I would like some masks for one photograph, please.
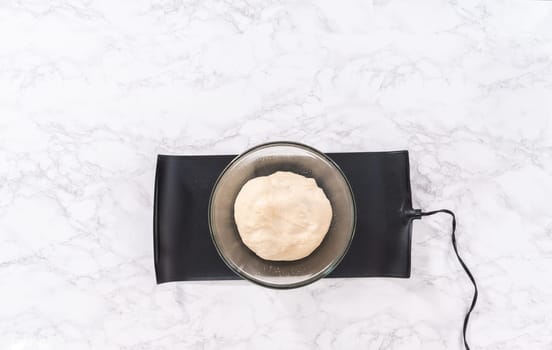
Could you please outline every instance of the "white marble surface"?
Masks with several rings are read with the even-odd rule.
[[[446,207],[457,211],[459,219],[459,245],[481,286],[480,302],[472,318],[470,337],[473,349],[552,349],[552,62],[552,1],[318,1],[296,2],[260,1],[7,1],[0,1],[0,349],[461,349],[460,325],[473,291],[451,252],[448,217],[431,217],[415,223],[411,280],[374,279],[324,280],[299,290],[273,291],[242,282],[155,284],[152,255],[152,211],[154,167],[157,153],[182,154],[232,153],[264,141],[281,139],[301,141],[326,151],[410,149],[414,203],[424,209]]]

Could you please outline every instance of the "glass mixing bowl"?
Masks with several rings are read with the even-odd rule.
[[[292,142],[271,142],[254,147],[233,159],[227,167],[223,170],[215,184],[210,197],[208,218],[211,236],[218,253],[229,268],[243,278],[263,286],[282,289],[300,287],[313,282],[329,274],[339,263],[346,253],[354,235],[356,220],[356,207],[351,187],[341,169],[326,155],[308,146]],[[294,261],[271,261],[260,258],[242,242],[234,220],[234,202],[242,186],[249,180],[256,177],[269,175],[277,171],[289,171],[315,179],[318,186],[322,189],[332,205],[333,215],[329,230],[320,246],[305,258]]]

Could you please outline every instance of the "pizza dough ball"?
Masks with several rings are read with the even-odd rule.
[[[243,243],[260,257],[267,260],[284,261],[298,260],[309,255],[320,245],[329,229],[332,217],[332,207],[322,189],[318,187],[315,180],[290,172],[279,171],[268,176],[264,176],[251,179],[242,187],[234,203],[234,218]]]

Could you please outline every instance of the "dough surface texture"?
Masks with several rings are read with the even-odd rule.
[[[243,243],[260,257],[267,260],[282,261],[289,261],[301,259],[309,255],[320,245],[329,229],[332,217],[332,206],[322,189],[318,187],[315,180],[290,172],[279,171],[267,176],[256,177],[250,180],[242,187],[234,203],[234,218]]]

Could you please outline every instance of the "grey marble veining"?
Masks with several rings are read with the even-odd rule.
[[[302,141],[327,152],[410,149],[414,204],[422,209],[449,208],[457,211],[459,246],[480,284],[480,299],[468,332],[473,349],[552,349],[552,117],[552,2],[546,1],[235,1],[18,1],[0,2],[0,349],[461,349],[461,322],[473,291],[451,251],[449,218],[434,216],[415,223],[412,252],[413,272],[410,280],[374,279],[324,280],[299,290],[273,291],[238,281],[155,285],[152,252],[152,213],[154,168],[157,153],[182,154],[235,153],[261,142],[280,139]]]

